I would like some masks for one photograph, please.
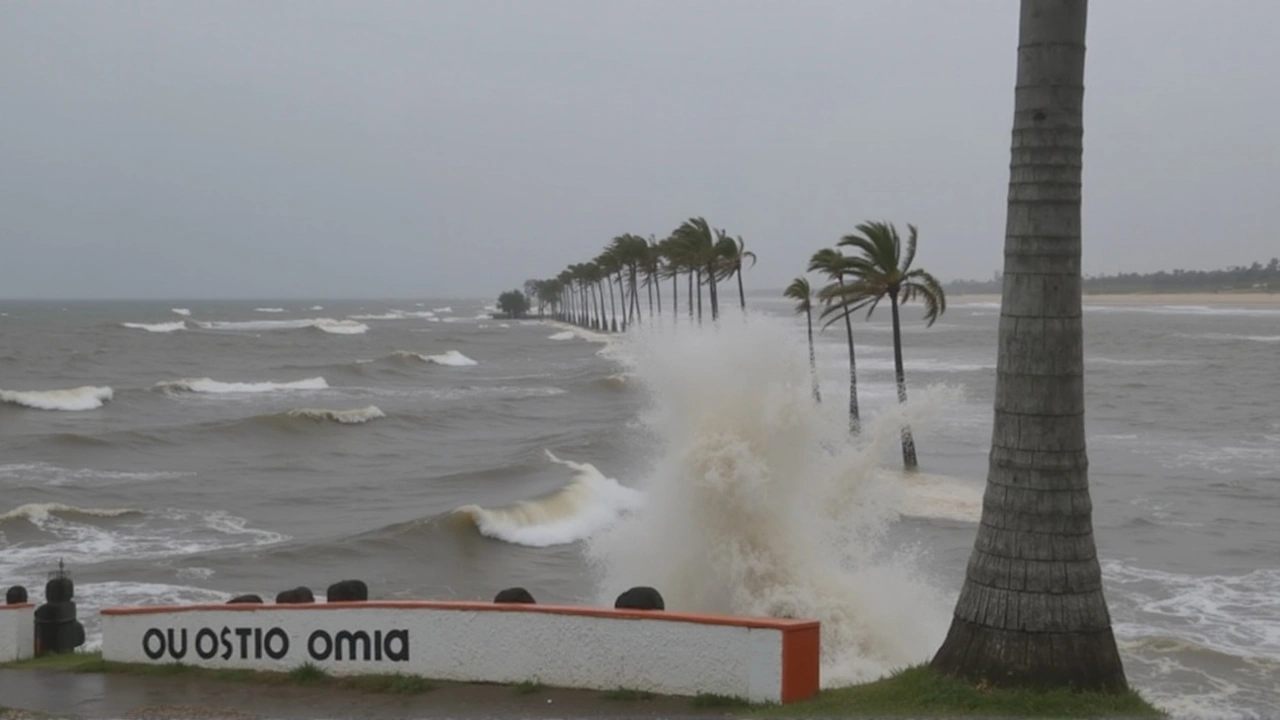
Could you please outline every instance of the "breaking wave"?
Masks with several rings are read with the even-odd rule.
[[[255,308],[255,312],[270,313],[282,313],[286,312],[286,309],[277,307],[265,307],[261,308]]]
[[[191,314],[190,309],[184,308],[172,308],[170,311],[181,316],[190,316]]]
[[[126,328],[139,329],[154,333],[167,333],[186,329],[186,325],[184,321],[173,321],[175,322],[157,323],[152,324],[124,322],[122,326]]]
[[[406,354],[414,356],[424,362],[440,365],[458,367],[479,365],[476,361],[456,350],[450,350],[444,353],[432,355],[427,355],[411,353]],[[398,355],[407,351],[398,351]]]
[[[130,508],[109,509],[99,508],[84,508],[58,503],[30,503],[18,507],[10,511],[0,514],[0,521],[23,519],[40,526],[53,515],[69,519],[80,518],[114,518],[129,515],[139,515],[144,514],[142,510]]]
[[[342,424],[359,424],[386,417],[385,413],[376,406],[371,405],[366,407],[346,410],[339,410],[315,408],[301,408],[288,411],[285,415],[290,418],[304,418],[319,421],[330,421]]]
[[[211,330],[248,331],[281,330],[310,328],[333,334],[350,335],[366,333],[369,329],[368,325],[350,320],[340,320],[329,318],[313,318],[294,320],[232,321],[209,321],[196,323],[200,328]]]
[[[114,393],[112,387],[82,386],[76,388],[41,391],[16,391],[0,390],[0,402],[12,404],[34,409],[62,411],[86,411],[100,408],[106,402],[112,399]]]
[[[574,481],[554,493],[506,507],[486,509],[476,505],[467,505],[454,510],[453,515],[468,519],[483,535],[515,544],[538,547],[570,543],[585,539],[609,526],[623,513],[640,507],[644,495],[605,476],[591,464],[562,460],[547,449],[546,454],[550,461],[571,469],[574,473]]]
[[[316,377],[290,382],[222,382],[206,377],[204,378],[187,378],[156,383],[153,388],[159,391],[172,394],[182,392],[219,394],[246,393],[263,393],[299,390],[322,390],[330,387],[324,377]]]
[[[951,605],[923,576],[922,563],[909,551],[886,544],[885,533],[903,508],[903,486],[877,467],[877,458],[898,439],[900,423],[907,419],[918,428],[954,398],[944,389],[919,390],[910,404],[887,408],[865,426],[857,442],[850,440],[840,403],[814,404],[805,347],[795,341],[793,326],[779,319],[758,316],[701,332],[672,334],[651,328],[634,332],[624,357],[652,400],[643,422],[660,443],[657,460],[641,486],[645,504],[587,541],[601,602],[636,584],[661,588],[669,609],[737,615],[814,618],[822,623],[822,684],[829,686],[874,679],[898,667],[927,660],[947,630]]]
[[[562,331],[549,336],[548,339],[561,341],[574,339],[576,337],[575,333],[568,331]]]

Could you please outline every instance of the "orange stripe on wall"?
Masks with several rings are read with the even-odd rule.
[[[20,604],[0,604],[0,610],[13,609],[27,609],[35,607],[33,603],[22,603]]]
[[[691,623],[789,631],[812,629],[816,638],[818,621],[745,617],[662,611],[645,611],[581,606],[510,604],[503,603],[456,601],[363,601],[353,602],[283,604],[218,604],[108,608],[101,609],[101,615],[127,615],[217,611],[244,612],[356,609],[411,609],[489,612],[514,612],[565,615],[611,619],[642,620],[660,620]]]
[[[810,698],[818,692],[820,684],[820,633],[818,623],[813,622],[800,627],[792,627],[783,630],[782,649],[782,678],[781,703],[788,703]]]

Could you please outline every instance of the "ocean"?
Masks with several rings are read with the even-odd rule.
[[[99,641],[95,613],[102,606],[221,601],[241,592],[263,594],[359,577],[378,598],[488,599],[505,586],[525,585],[540,602],[610,603],[628,585],[654,584],[673,609],[813,616],[824,623],[824,684],[863,680],[929,657],[945,632],[975,534],[990,439],[998,305],[957,298],[931,329],[910,309],[903,320],[909,406],[896,405],[888,315],[855,325],[864,433],[855,444],[847,438],[847,357],[839,325],[818,335],[823,404],[811,403],[804,324],[781,298],[753,297],[748,319],[730,302],[717,330],[673,323],[670,311],[623,336],[607,336],[549,322],[493,320],[487,301],[454,299],[256,302],[0,302],[0,584],[27,584],[38,599],[46,573],[65,560],[92,644]],[[1090,305],[1085,314],[1087,422],[1095,528],[1112,615],[1131,683],[1180,718],[1261,718],[1276,707],[1280,675],[1280,309],[1274,305]],[[922,469],[902,475],[896,425],[905,418],[915,429]]]

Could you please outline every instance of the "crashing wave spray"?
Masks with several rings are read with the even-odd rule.
[[[643,331],[617,355],[649,393],[652,405],[644,421],[660,444],[657,462],[642,487],[646,503],[588,542],[588,555],[599,576],[599,601],[608,602],[627,586],[657,586],[671,610],[817,619],[822,624],[823,684],[829,686],[872,679],[905,665],[925,661],[943,639],[951,605],[921,577],[909,552],[892,553],[884,545],[885,532],[898,515],[902,491],[892,474],[876,471],[877,458],[898,439],[902,419],[921,426],[950,396],[946,391],[925,390],[910,405],[890,407],[866,425],[857,443],[850,441],[840,403],[814,405],[804,344],[784,320],[756,316],[748,322],[726,322],[715,330]]]

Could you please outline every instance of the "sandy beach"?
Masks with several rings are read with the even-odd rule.
[[[1188,293],[1136,294],[1086,294],[1083,298],[1084,305],[1171,306],[1209,306],[1226,307],[1230,306],[1267,307],[1280,307],[1280,293]],[[1001,297],[997,294],[965,294],[948,296],[948,304],[955,305],[974,303],[1000,303]]]

